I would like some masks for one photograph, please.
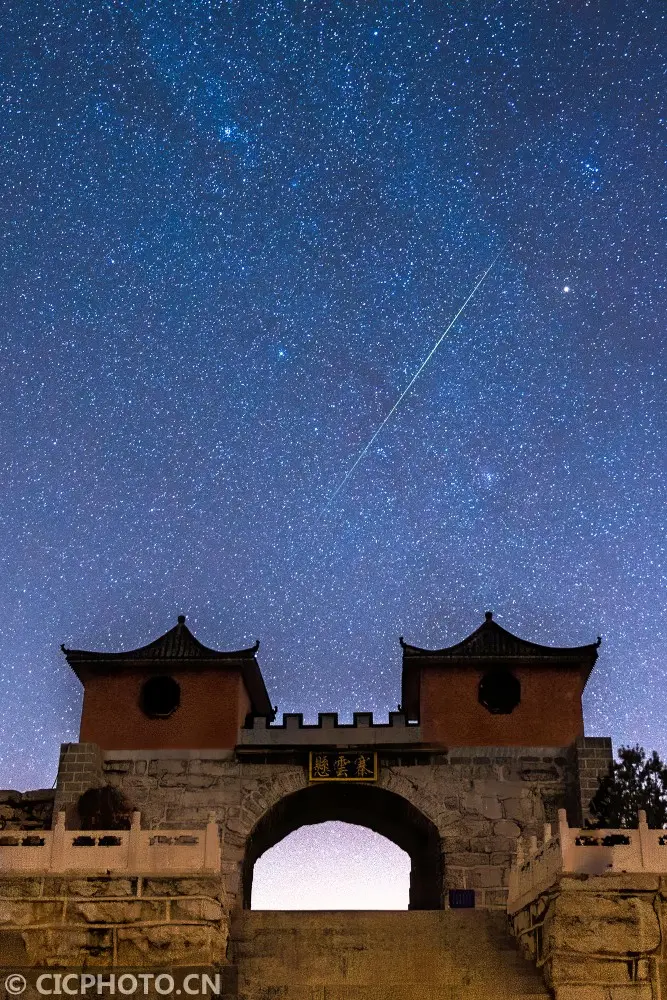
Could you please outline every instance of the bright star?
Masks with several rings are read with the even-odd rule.
[[[563,288],[563,292],[565,293],[569,293],[570,291],[570,287],[567,285],[566,284]]]

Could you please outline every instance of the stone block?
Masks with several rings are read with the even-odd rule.
[[[446,855],[445,864],[456,867],[471,867],[489,864],[490,855],[483,853],[464,852],[466,853],[455,853]]]
[[[132,760],[109,760],[104,763],[103,768],[105,774],[110,773],[118,773],[123,774],[131,772],[133,763]]]
[[[615,985],[609,986],[609,1000],[654,1000],[654,994],[650,983],[633,983],[622,986]]]
[[[229,806],[225,805],[226,800],[218,785],[218,779],[202,776],[197,776],[197,781],[213,780],[215,787],[193,787],[189,781],[178,795],[177,801],[179,806],[188,807],[206,808],[208,812],[214,811],[220,815],[227,812]]]
[[[210,808],[203,807],[190,807],[175,805],[166,807],[166,823],[175,829],[184,829],[201,827],[205,825],[207,821]]]
[[[167,758],[165,759],[154,759],[150,761],[148,768],[149,775],[160,776],[167,774],[185,774],[188,769],[188,760]]]
[[[131,897],[136,895],[138,879],[134,878],[118,878],[101,876],[85,877],[54,877],[44,878],[44,896],[95,898],[93,897]]]
[[[486,906],[490,906],[497,907],[504,910],[507,905],[507,892],[503,889],[487,889],[485,895]]]
[[[450,836],[446,835],[441,838],[444,854],[446,859],[450,852],[464,852],[470,850],[485,850],[477,845],[486,842],[484,838],[479,838],[475,839],[475,845],[473,848],[473,839],[459,836]]]
[[[101,929],[69,928],[64,926],[58,928],[38,930],[25,935],[27,956],[29,965],[41,965],[79,968],[92,964],[108,964],[113,953],[113,935],[110,929]]]
[[[485,819],[478,819],[467,817],[459,821],[457,827],[457,831],[462,835],[466,835],[470,837],[481,837],[491,835],[494,831],[492,822]]]
[[[0,927],[0,968],[23,968],[27,967],[29,962],[24,935],[20,931],[12,929],[4,929]],[[23,995],[27,997],[28,993]]]
[[[129,799],[135,802],[142,798],[154,793],[154,790],[158,788],[157,778],[144,775],[143,776],[134,774],[124,778],[118,785]],[[112,783],[121,776],[115,775],[108,775],[108,783]]]
[[[189,768],[189,774],[211,775],[216,777],[220,777],[229,775],[231,770],[229,760],[217,758],[211,758],[205,759],[203,758],[198,760],[191,760]]]
[[[208,922],[220,921],[223,917],[223,908],[219,900],[208,897],[175,898],[171,903],[171,920],[176,922],[197,920]]]
[[[470,839],[469,845],[466,849],[472,852],[477,852],[485,854],[488,856],[493,851],[492,842],[498,838],[492,837],[475,837]]]
[[[470,888],[469,873],[468,869],[456,868],[445,868],[445,888],[449,889]]]
[[[651,961],[648,959],[639,959],[636,964],[637,980],[646,980],[650,979],[651,973]]]
[[[438,810],[434,819],[439,830],[444,831],[456,824],[460,824],[462,817],[461,811],[457,808],[446,808]]]
[[[146,774],[148,765],[146,759],[140,759],[135,762],[134,773],[138,776],[142,776]]]
[[[0,877],[0,896],[3,897],[23,899],[24,898],[34,898],[42,895],[42,878],[38,876],[24,877],[6,877]]]
[[[245,849],[246,839],[246,835],[242,833],[237,833],[225,827],[224,842],[225,848],[232,846],[236,848],[241,848]]]
[[[490,856],[490,863],[493,865],[499,865],[505,867],[509,867],[512,862],[512,855],[508,852],[492,852]]]
[[[519,820],[523,822],[531,821],[535,816],[533,804],[530,798],[509,798],[504,800],[503,805],[506,818],[510,820]]]
[[[477,815],[481,814],[483,804],[482,797],[478,794],[471,792],[461,797],[461,811],[465,814],[472,814]]]
[[[475,888],[491,888],[503,886],[503,868],[487,866],[483,868],[482,867],[472,870],[468,876],[469,880],[468,885]]]
[[[565,985],[559,985],[554,987],[554,994],[555,1000],[610,1000],[609,988],[607,986],[587,984],[579,984],[575,985],[567,984]]]
[[[650,897],[640,896],[603,895],[596,893],[576,893],[562,892],[554,900],[545,918],[544,935],[550,949],[581,954],[612,955],[622,956],[631,953],[637,956],[653,951],[659,946],[661,938],[659,922]]]
[[[166,911],[164,902],[137,899],[131,900],[117,900],[113,901],[101,900],[70,903],[67,910],[67,921],[72,922],[79,922],[107,924],[129,924],[141,921],[158,921],[166,919]]]
[[[162,775],[159,779],[159,786],[166,788],[174,787],[195,788],[211,788],[217,783],[217,776],[208,774],[175,773],[169,773]]]
[[[560,888],[562,892],[573,893],[583,892],[604,894],[608,892],[617,892],[625,894],[648,892],[652,893],[658,890],[661,878],[658,874],[646,873],[614,873],[610,872],[600,875],[574,874],[565,874],[561,875]]]
[[[551,978],[554,985],[561,983],[584,983],[599,984],[603,983],[621,985],[630,983],[628,962],[599,959],[588,956],[576,956],[557,953],[552,956],[551,967]]]
[[[5,899],[0,898],[0,926],[11,926],[15,927],[36,926],[43,924],[52,924],[61,921],[63,910],[63,905],[61,901]]]
[[[243,836],[249,833],[255,823],[244,820],[240,817],[227,818],[226,829]]]
[[[512,853],[516,851],[516,839],[508,837],[499,836],[494,834],[492,837],[487,838],[487,848],[493,852],[499,852]]]
[[[481,812],[484,817],[492,820],[501,819],[503,816],[503,809],[500,800],[496,797],[491,797],[487,796],[482,798],[482,805]]]
[[[514,821],[507,819],[494,822],[493,829],[494,835],[509,839],[511,841],[515,840],[521,835],[521,829]]]
[[[211,935],[209,926],[168,924],[154,927],[123,927],[117,929],[117,963],[122,966],[146,967],[172,964],[194,966],[210,964],[211,956]]]
[[[170,878],[146,877],[143,882],[143,895],[147,897],[153,896],[172,897],[205,896],[215,899],[223,899],[224,886],[222,878],[213,876],[209,877],[194,877]]]

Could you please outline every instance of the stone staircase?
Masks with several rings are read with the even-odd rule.
[[[243,911],[233,921],[228,953],[232,966],[226,970],[224,1000],[478,1000],[534,1000],[551,997],[537,969],[520,954],[508,930],[504,912],[488,910],[449,910],[439,911]]]

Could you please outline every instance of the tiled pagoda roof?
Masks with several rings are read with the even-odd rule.
[[[256,657],[259,641],[251,647],[233,651],[221,651],[207,647],[196,638],[185,624],[185,616],[179,615],[177,624],[163,635],[144,646],[132,650],[117,652],[103,652],[72,649],[61,646],[68,663],[83,683],[92,674],[131,667],[154,667],[163,666],[167,670],[171,667],[194,669],[198,666],[226,669],[235,668],[240,669],[256,714],[273,718],[274,714]]]
[[[402,636],[399,641],[402,647],[404,660],[430,659],[437,660],[472,660],[492,658],[532,660],[548,660],[588,662],[592,665],[597,658],[601,637],[594,643],[576,647],[559,647],[547,646],[528,641],[514,635],[493,620],[492,612],[486,611],[485,621],[470,635],[459,643],[436,650],[428,650],[406,643]]]

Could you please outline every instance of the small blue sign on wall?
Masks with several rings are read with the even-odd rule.
[[[449,889],[449,908],[475,908],[475,889]]]

